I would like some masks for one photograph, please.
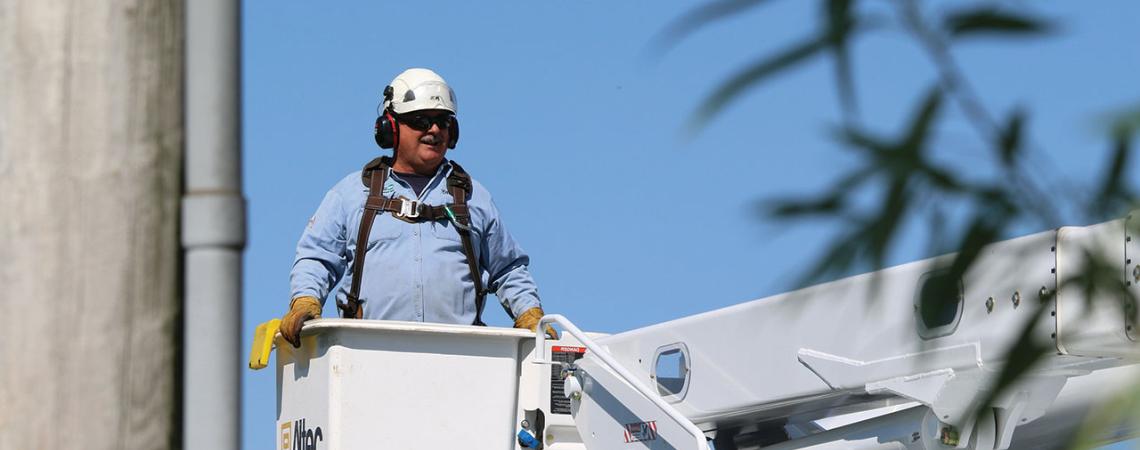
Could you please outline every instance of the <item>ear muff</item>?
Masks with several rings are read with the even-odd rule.
[[[459,136],[459,126],[457,118],[456,119],[453,115],[450,119],[449,134],[448,148],[453,149],[456,147]]]
[[[399,130],[396,119],[389,111],[385,110],[383,115],[377,118],[375,123],[374,136],[376,142],[378,146],[384,149],[388,149],[393,148],[398,141],[399,137]]]
[[[376,119],[374,129],[374,138],[378,146],[384,149],[388,149],[393,148],[398,141],[399,137],[399,130],[395,118],[391,113],[389,109],[393,95],[393,87],[390,85],[384,88],[381,106],[384,112]]]

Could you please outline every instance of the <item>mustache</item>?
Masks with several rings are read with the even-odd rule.
[[[436,145],[442,143],[441,138],[436,135],[432,134],[426,134],[420,138],[419,141],[424,144],[431,145]]]

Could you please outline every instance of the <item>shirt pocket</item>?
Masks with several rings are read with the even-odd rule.
[[[461,238],[458,231],[450,221],[432,221],[431,226],[433,235],[438,238],[444,240],[457,242],[461,242]]]
[[[370,231],[369,242],[373,243],[393,240],[399,238],[404,232],[404,228],[410,224],[393,217],[391,213],[386,212],[381,214],[376,215]]]

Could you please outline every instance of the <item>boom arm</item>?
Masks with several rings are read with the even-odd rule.
[[[1129,234],[1128,218],[1085,227],[1066,227],[989,245],[961,279],[947,279],[953,255],[932,258],[601,338],[595,343],[562,316],[547,316],[542,323],[557,323],[588,346],[590,352],[566,372],[582,386],[571,398],[575,421],[589,449],[621,448],[639,430],[648,438],[684,430],[685,442],[671,436],[667,448],[704,448],[704,441],[688,445],[697,436],[718,435],[716,441],[749,446],[775,443],[755,438],[767,430],[785,434],[779,448],[826,448],[826,442],[842,442],[841,448],[889,448],[851,446],[851,433],[873,433],[904,425],[914,428],[915,441],[960,448],[1006,449],[1013,445],[1014,430],[1046,415],[1070,379],[1118,367],[1131,367],[1140,355],[1130,329],[1136,317],[1121,317],[1119,307],[1096,306],[1129,300],[1136,292],[1122,292],[1120,300],[1097,290],[1093,299],[1073,282],[1088,264],[1085,255],[1098,255],[1118,265],[1121,284],[1140,290],[1140,265],[1133,268],[1130,256],[1139,254]],[[1046,355],[1017,385],[1005,390],[981,419],[975,419],[976,402],[989,393],[1021,331],[1032,325],[1032,341],[1057,351]],[[894,413],[848,428],[821,429],[793,440],[786,429],[848,412],[863,411],[907,401],[916,402],[921,413]],[[682,368],[668,378],[656,374],[672,365]],[[538,349],[544,342],[540,332],[536,334]]]

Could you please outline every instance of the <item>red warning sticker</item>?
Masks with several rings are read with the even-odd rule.
[[[559,352],[576,353],[583,354],[587,351],[585,347],[560,346],[552,346],[552,352]]]
[[[657,428],[655,420],[647,422],[640,422],[624,424],[624,433],[625,443],[652,441],[657,439]]]

